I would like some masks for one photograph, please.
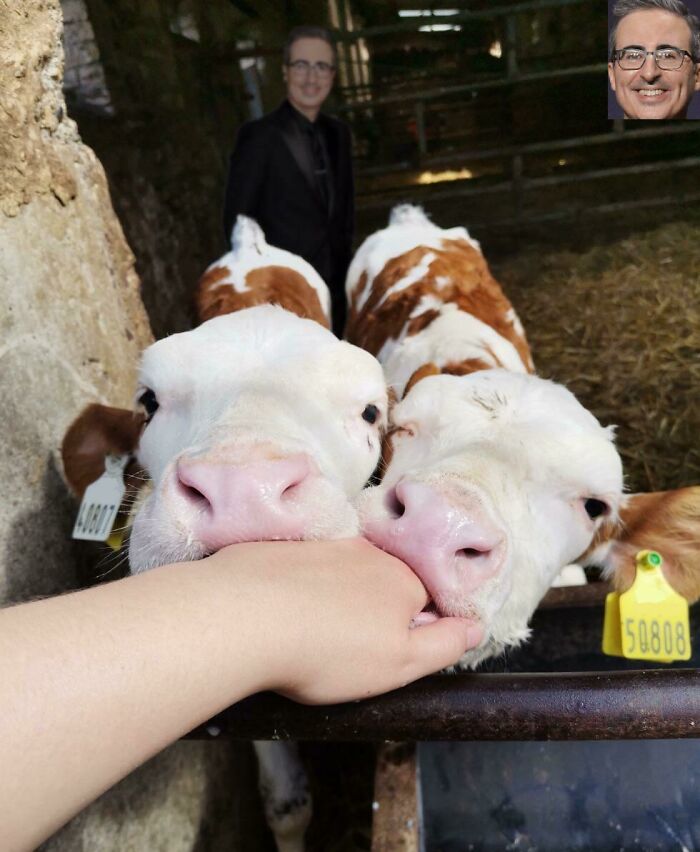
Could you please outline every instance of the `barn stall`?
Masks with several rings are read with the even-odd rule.
[[[419,3],[338,2],[288,4],[283,16],[272,2],[65,2],[7,4],[0,19],[4,43],[12,46],[3,65],[2,210],[0,269],[7,302],[3,381],[11,428],[5,431],[4,478],[11,503],[4,519],[3,601],[12,603],[118,575],[101,552],[69,541],[75,507],[63,484],[58,446],[69,422],[87,401],[129,405],[138,354],[151,339],[190,327],[193,282],[224,247],[219,213],[226,159],[237,126],[281,99],[280,45],[289,26],[312,19],[330,23],[339,37],[339,79],[333,108],[353,126],[358,190],[358,239],[384,224],[391,206],[402,199],[423,204],[440,225],[466,224],[477,238],[525,323],[540,372],[567,384],[602,421],[615,423],[631,490],[660,490],[698,482],[698,236],[700,228],[697,132],[694,123],[626,126],[606,121],[603,50],[607,24],[598,4],[581,0],[451,4],[450,10]],[[405,747],[382,752],[374,797],[374,748],[339,745],[347,740],[550,740],[694,736],[699,707],[696,671],[659,671],[599,654],[602,583],[551,595],[533,619],[533,642],[475,675],[433,679],[377,701],[323,712],[296,708],[273,698],[252,699],[131,775],[44,845],[46,849],[162,849],[270,848],[256,796],[248,737],[280,736],[339,742],[305,747],[318,769],[314,778],[317,818],[308,835],[311,849],[367,849],[375,814],[374,848],[418,848],[420,797],[427,829],[450,825],[444,808],[437,827],[433,800],[439,779],[469,774],[468,753]],[[494,804],[506,843],[526,835],[521,817]],[[661,811],[663,820],[692,847],[696,829]],[[493,759],[506,767],[514,754],[505,743]],[[416,787],[416,768],[422,766],[428,788]],[[405,796],[381,793],[403,783]],[[386,804],[401,802],[398,817]]]

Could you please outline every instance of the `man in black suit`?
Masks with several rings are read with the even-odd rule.
[[[225,196],[224,225],[228,241],[237,215],[243,213],[257,220],[270,244],[300,255],[314,267],[328,285],[331,293],[333,330],[341,336],[346,319],[344,282],[352,251],[354,209],[350,130],[346,124],[320,112],[321,107],[331,90],[335,75],[335,51],[329,32],[319,27],[297,27],[290,32],[284,51],[284,76],[288,97],[274,112],[241,126],[231,158]]]

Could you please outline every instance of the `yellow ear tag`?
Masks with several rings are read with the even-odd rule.
[[[128,513],[120,511],[117,515],[111,532],[109,536],[106,540],[106,544],[114,551],[120,551],[123,545],[126,536]]]
[[[688,601],[672,589],[661,572],[662,558],[656,551],[642,550],[636,556],[636,578],[631,588],[622,594],[614,592],[607,595],[603,636],[603,653],[637,659],[668,663],[677,660],[689,660],[691,653],[688,607]]]

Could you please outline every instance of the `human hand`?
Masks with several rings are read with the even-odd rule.
[[[257,688],[275,690],[299,702],[312,704],[333,703],[377,695],[455,663],[465,651],[477,645],[484,634],[481,625],[461,618],[439,618],[411,627],[412,620],[430,600],[421,582],[405,564],[362,539],[325,542],[273,542],[233,545],[208,558],[228,573],[250,604],[247,608],[256,625],[250,644],[255,650],[260,682]]]

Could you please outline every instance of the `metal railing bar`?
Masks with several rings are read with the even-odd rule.
[[[602,134],[593,134],[581,137],[518,145],[505,146],[488,150],[468,150],[441,155],[435,155],[421,160],[421,168],[453,162],[457,160],[467,160],[474,161],[506,157],[568,150],[583,146],[597,145],[623,141],[632,142],[638,139],[643,139],[700,132],[700,123],[687,122],[687,124],[657,127],[620,133],[616,131]],[[396,168],[388,167],[389,171],[401,171],[405,163],[399,163]],[[364,172],[360,169],[356,174],[360,175]]]
[[[387,208],[408,199],[412,191],[418,188],[432,201],[440,201],[453,198],[497,194],[503,192],[511,192],[513,188],[513,183],[510,179],[490,186],[455,189],[439,192],[429,191],[427,184],[403,187],[392,191],[391,197],[384,197],[363,202],[360,197],[357,201],[357,211]],[[460,183],[467,183],[471,181],[460,181]]]
[[[523,179],[522,186],[525,191],[570,183],[577,183],[609,177],[622,177],[630,175],[651,173],[700,166],[700,157],[691,157],[677,160],[630,166],[624,166],[579,173],[557,176]],[[472,197],[508,191],[512,191],[514,187],[513,181],[506,181],[490,186],[484,187],[456,188],[439,192],[430,192],[428,199],[432,202],[462,197]],[[400,201],[411,188],[407,187],[394,191],[394,198],[384,198],[357,203],[358,210],[367,210],[387,208]]]
[[[700,193],[689,193],[670,196],[653,197],[586,207],[580,206],[543,214],[526,214],[520,217],[511,217],[492,221],[468,222],[470,229],[476,229],[482,232],[499,228],[523,227],[560,221],[575,220],[593,216],[603,216],[633,209],[661,207],[700,202]]]
[[[506,16],[545,9],[580,5],[591,2],[591,0],[530,0],[530,2],[520,3],[489,10],[469,11],[465,10],[449,16],[418,16],[400,20],[393,24],[380,25],[338,34],[339,40],[347,41],[405,32],[412,32],[427,24],[440,23],[448,24],[480,20],[492,20]]]
[[[700,669],[679,669],[596,673],[435,675],[389,694],[365,701],[324,707],[306,707],[270,693],[249,697],[189,734],[189,738],[204,739],[220,736],[242,739],[273,739],[358,741],[503,740],[570,740],[692,738],[700,736]]]
[[[573,68],[523,74],[514,78],[502,77],[497,79],[479,82],[461,84],[457,86],[444,86],[420,92],[396,94],[364,101],[343,104],[336,108],[336,112],[341,113],[356,110],[360,111],[394,103],[404,103],[408,101],[431,100],[448,95],[458,94],[466,92],[507,87],[545,80],[556,79],[602,73],[607,69],[607,63],[596,63],[588,66],[578,66]]]
[[[653,173],[681,168],[689,168],[700,166],[700,157],[688,157],[671,161],[663,161],[631,166],[615,167],[595,170],[578,174],[562,175],[525,179],[524,183],[525,189],[542,188],[557,186],[574,181],[581,182],[601,179],[601,178]]]

